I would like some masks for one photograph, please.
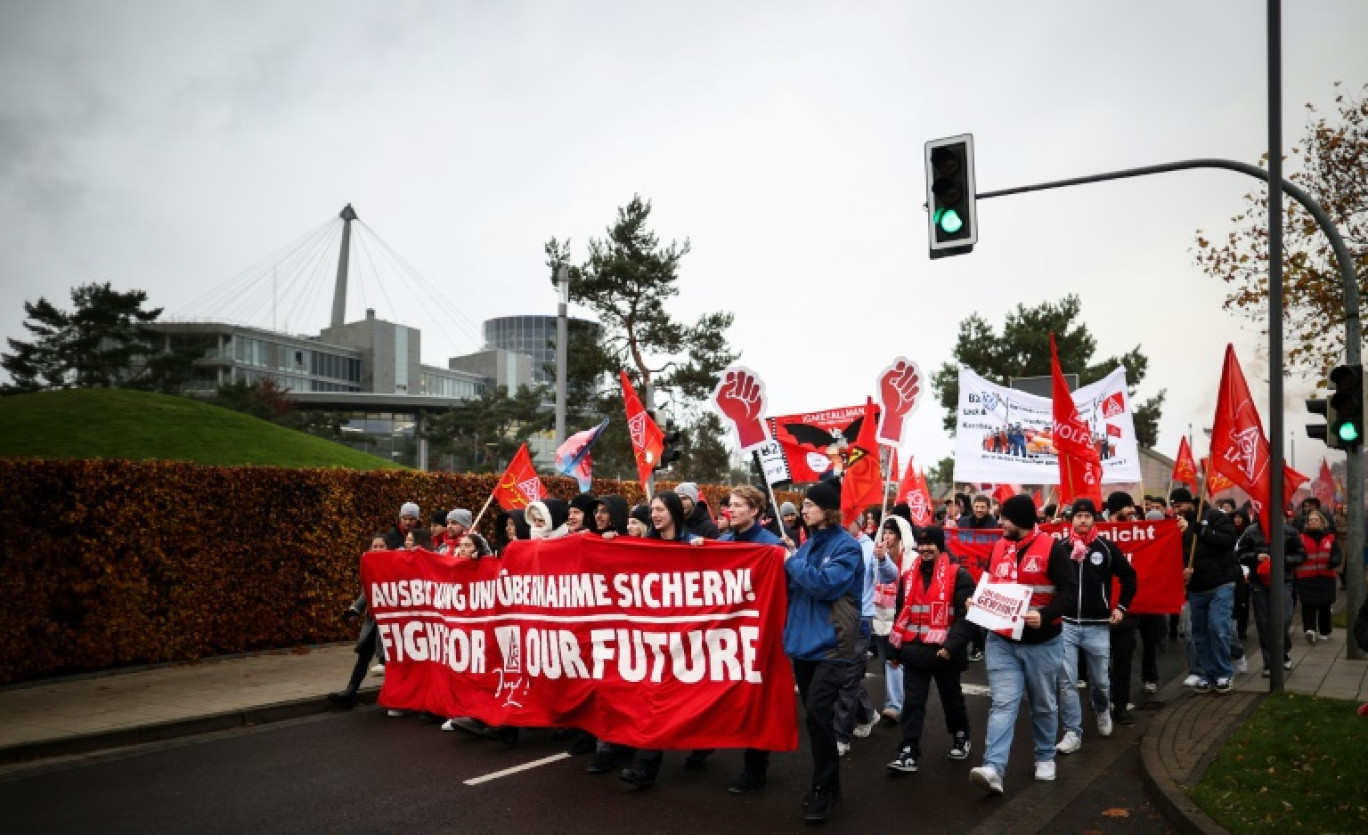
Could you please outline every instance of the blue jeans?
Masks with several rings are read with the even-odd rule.
[[[1093,711],[1100,714],[1110,710],[1109,676],[1108,667],[1110,651],[1110,628],[1103,624],[1081,625],[1065,622],[1063,626],[1064,674],[1060,695],[1060,713],[1065,731],[1072,731],[1082,738],[1082,717],[1081,704],[1077,687],[1080,653],[1087,665],[1089,691]]]
[[[1234,582],[1220,586],[1208,592],[1189,592],[1188,597],[1192,626],[1192,634],[1196,658],[1194,672],[1213,684],[1219,679],[1232,679],[1234,673],[1230,646],[1231,640],[1234,592]]]
[[[1005,775],[1016,721],[1023,693],[1030,699],[1032,728],[1036,762],[1053,761],[1055,757],[1055,736],[1058,725],[1057,690],[1063,667],[1063,640],[1058,636],[1040,644],[1028,645],[1008,640],[994,633],[988,633],[985,652],[991,698],[991,706],[986,731],[984,764],[994,767],[1000,775]]]

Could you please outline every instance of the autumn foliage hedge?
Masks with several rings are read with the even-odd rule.
[[[415,500],[427,516],[437,508],[466,507],[477,513],[494,487],[496,476],[391,471],[206,466],[172,462],[0,460],[0,584],[7,602],[0,610],[0,684],[70,673],[351,639],[357,628],[338,617],[358,593],[358,558],[374,534],[394,526],[401,503]],[[599,480],[595,493],[618,493],[634,503],[643,497],[638,483]],[[578,491],[571,478],[544,479],[551,494],[568,499]],[[714,508],[728,488],[707,486],[702,489]],[[490,535],[498,506],[492,504],[479,528]]]

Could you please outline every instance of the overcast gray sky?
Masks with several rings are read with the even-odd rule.
[[[541,246],[552,235],[573,240],[577,260],[635,192],[654,202],[653,226],[663,240],[690,238],[677,308],[684,317],[719,308],[736,312],[731,341],[767,383],[771,414],[856,404],[873,391],[875,374],[901,353],[929,372],[948,360],[959,321],[975,311],[995,322],[1013,307],[1077,293],[1103,357],[1140,345],[1152,361],[1140,398],[1168,389],[1159,450],[1173,455],[1181,434],[1210,425],[1223,347],[1233,340],[1255,390],[1267,398],[1267,363],[1256,329],[1219,310],[1224,288],[1193,265],[1194,231],[1221,234],[1257,182],[1229,172],[1192,172],[981,202],[979,245],[972,255],[931,262],[926,255],[922,145],[930,138],[973,132],[980,191],[1207,155],[1255,162],[1267,147],[1265,3],[1252,0],[1197,2],[577,2],[93,2],[0,0],[0,334],[24,338],[22,302],[42,296],[69,307],[69,288],[92,281],[145,290],[168,317],[212,317],[203,300],[353,203],[364,221],[449,301],[439,306],[406,275],[355,278],[348,318],[373,305],[380,316],[423,328],[425,363],[479,347],[472,324],[499,315],[556,311]],[[1284,131],[1289,148],[1304,133],[1306,101],[1331,114],[1335,80],[1354,90],[1368,80],[1368,3],[1357,0],[1284,2]],[[331,253],[312,305],[257,305],[256,325],[283,316],[290,331],[315,332],[327,324]],[[952,450],[929,392],[909,431],[905,450],[929,465]],[[1291,378],[1286,386],[1300,470],[1315,475],[1300,405],[1312,382]]]

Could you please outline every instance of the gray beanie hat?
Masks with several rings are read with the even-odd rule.
[[[412,502],[406,502],[401,507],[399,515],[401,518],[406,517],[420,518],[421,515],[419,505]]]
[[[793,503],[785,501],[780,507],[779,514],[781,517],[792,514],[797,515],[797,509]]]
[[[689,498],[693,502],[697,503],[699,498],[699,491],[697,485],[691,482],[685,482],[679,484],[674,488],[674,492],[680,496]]]
[[[470,510],[457,508],[447,513],[446,522],[456,522],[464,527],[468,529],[472,527],[473,523],[472,515]]]

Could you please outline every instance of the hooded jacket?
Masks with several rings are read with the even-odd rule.
[[[1108,625],[1112,609],[1118,608],[1125,613],[1133,601],[1137,588],[1137,576],[1134,569],[1117,546],[1108,539],[1096,534],[1091,543],[1084,544],[1071,532],[1069,537],[1056,542],[1052,549],[1051,560],[1060,555],[1072,565],[1077,579],[1076,596],[1071,600],[1065,600],[1062,618],[1066,622],[1082,625]],[[1074,559],[1075,542],[1084,545],[1081,559]],[[1119,595],[1113,600],[1112,587],[1113,577],[1119,581]]]
[[[709,513],[706,504],[701,500],[695,503],[693,511],[686,517],[683,527],[684,532],[693,536],[698,536],[708,539],[717,539],[721,533]]]
[[[568,534],[565,522],[568,515],[568,503],[560,499],[549,498],[542,501],[530,503],[525,513],[535,511],[545,522],[541,524],[532,524],[529,517],[530,535],[531,539],[553,539],[562,537]]]
[[[1183,535],[1183,554],[1185,558],[1192,552],[1194,538],[1196,543],[1193,561],[1193,574],[1186,585],[1189,592],[1207,593],[1225,584],[1234,582],[1238,573],[1234,550],[1237,537],[1234,524],[1229,515],[1221,511],[1208,507],[1198,520],[1190,521]]]
[[[857,651],[857,642],[862,625],[861,604],[864,578],[862,550],[858,542],[838,525],[813,530],[809,538],[784,564],[789,583],[789,600],[783,640],[786,655],[797,660],[858,662],[863,660]]]
[[[627,523],[630,513],[630,509],[625,499],[617,494],[612,494],[599,497],[599,502],[607,508],[610,519],[610,530],[619,535],[627,535]],[[600,531],[601,535],[607,531]]]

